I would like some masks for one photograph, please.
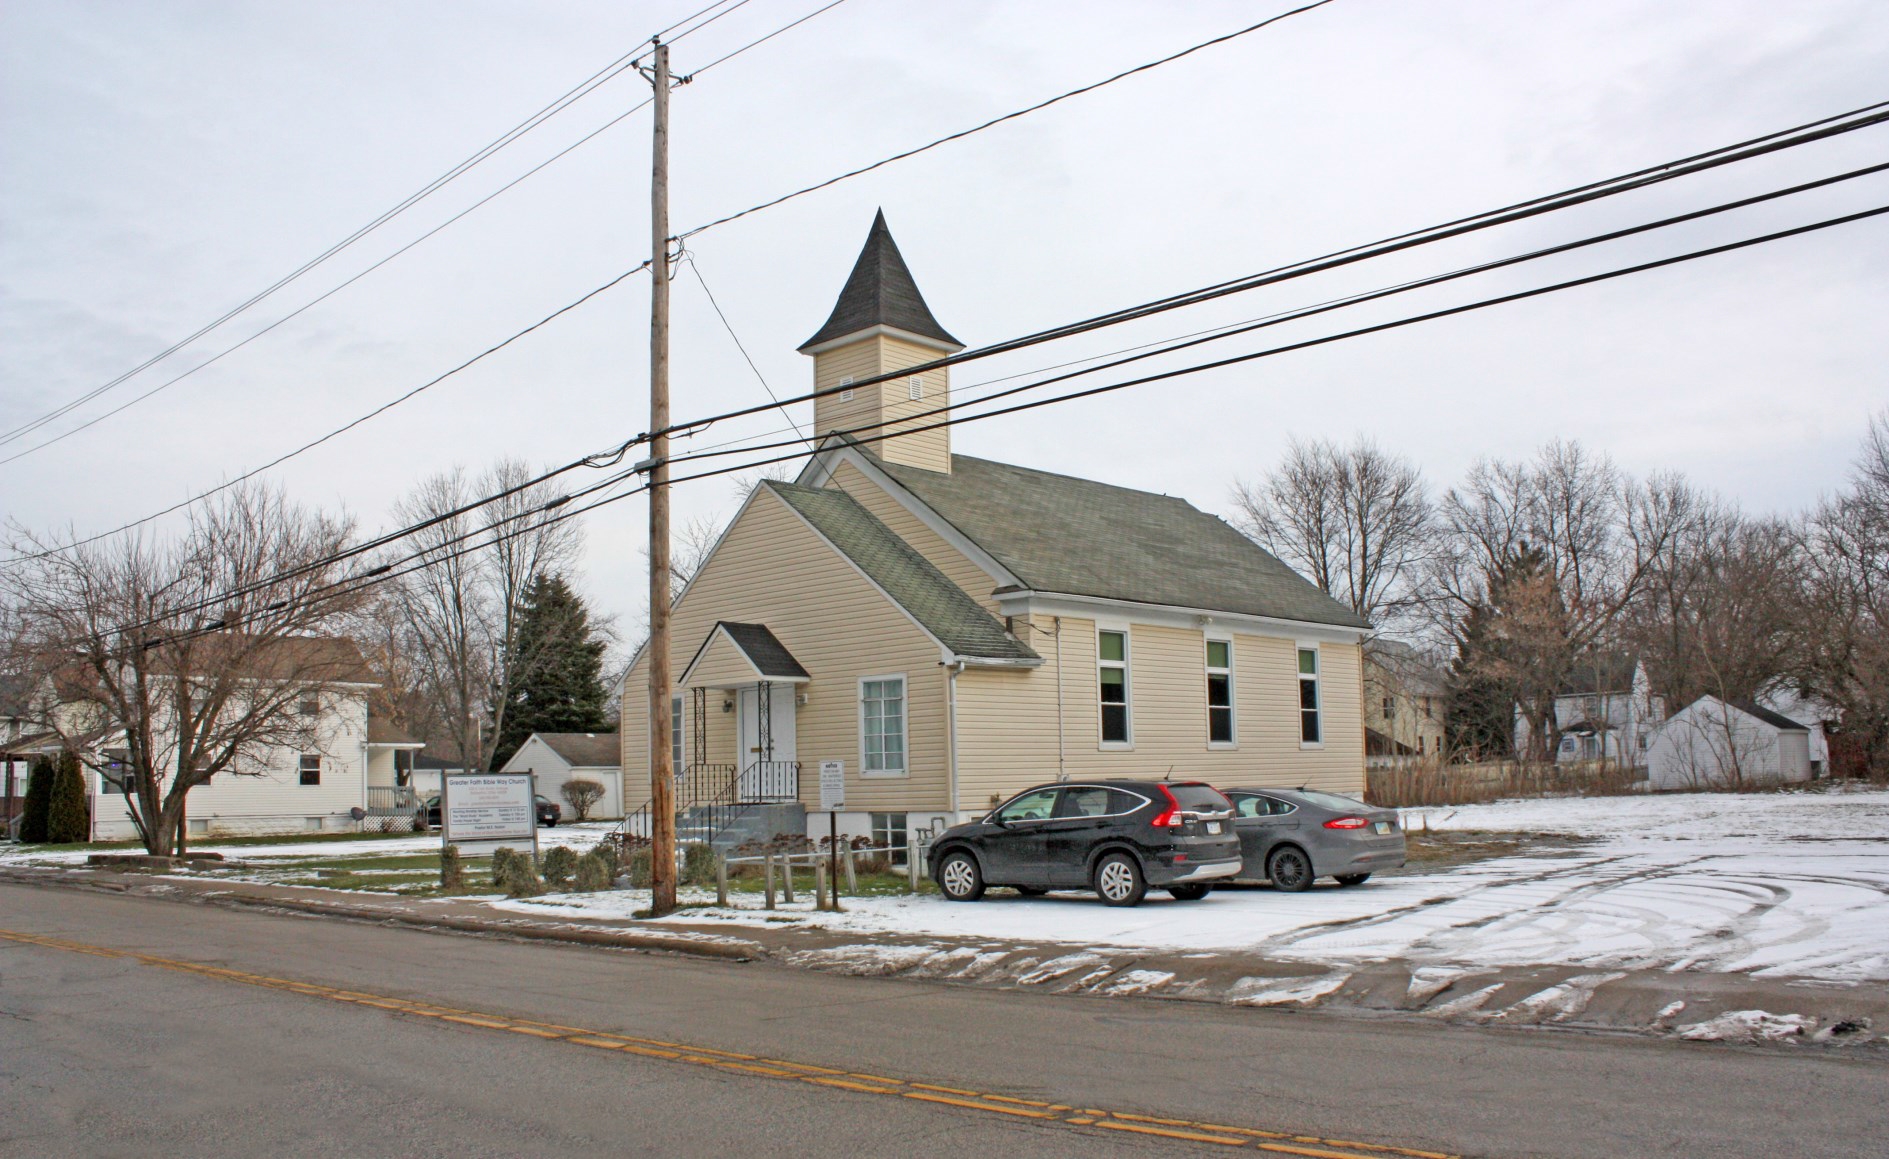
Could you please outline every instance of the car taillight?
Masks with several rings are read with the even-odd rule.
[[[1323,825],[1324,829],[1353,830],[1362,828],[1370,824],[1366,818],[1354,816],[1348,816],[1328,820]]]
[[[1157,784],[1157,788],[1166,800],[1167,807],[1153,818],[1150,823],[1155,827],[1176,827],[1183,824],[1180,814],[1180,806],[1178,801],[1166,786]]]

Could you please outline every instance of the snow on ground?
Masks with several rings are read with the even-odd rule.
[[[948,903],[932,895],[848,899],[846,913],[687,910],[666,922],[751,924],[783,921],[861,935],[895,934],[1175,951],[1239,950],[1270,957],[1336,964],[1394,958],[1439,971],[1550,963],[1598,970],[1679,969],[1858,982],[1889,982],[1889,792],[1858,791],[1535,800],[1426,811],[1431,829],[1554,832],[1591,840],[1580,847],[1385,878],[1346,890],[1326,885],[1296,896],[1263,888],[1218,890],[1200,902],[1177,902],[1156,891],[1137,909],[1112,909],[1079,892],[1024,899],[998,889],[977,904]],[[624,918],[649,903],[646,892],[556,897],[500,904],[518,912]]]
[[[219,844],[212,839],[188,844],[191,852],[215,852],[230,860],[273,866],[297,860],[343,860],[352,858],[402,856],[437,853],[441,846],[440,835],[436,832],[430,834],[358,839],[257,844]],[[11,845],[0,849],[0,863],[82,864],[92,852],[135,853],[143,851],[135,847],[49,851],[41,852],[31,845]],[[563,825],[539,830],[541,852],[562,844],[581,854],[593,847],[604,834],[614,829],[614,822],[591,822],[580,825]]]

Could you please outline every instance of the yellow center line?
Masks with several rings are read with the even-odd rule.
[[[0,939],[38,947],[130,961],[175,972],[388,1011],[483,1030],[494,1030],[762,1078],[799,1082],[861,1094],[894,1097],[1041,1122],[1045,1125],[1101,1129],[1321,1159],[1382,1159],[1387,1155],[1421,1159],[1461,1159],[1450,1154],[1209,1123],[1053,1103],[610,1032],[561,1025],[246,972],[233,969],[1,929]]]

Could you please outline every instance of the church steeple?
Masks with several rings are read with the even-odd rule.
[[[816,390],[834,390],[815,400],[815,428],[819,435],[841,430],[867,442],[867,449],[889,461],[946,473],[950,471],[949,427],[920,430],[947,417],[940,409],[949,405],[949,374],[944,368],[848,390],[848,384],[936,360],[964,348],[932,315],[891,235],[882,209],[877,215],[855,265],[826,323],[798,351],[813,356]]]

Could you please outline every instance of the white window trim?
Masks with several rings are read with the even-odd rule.
[[[1328,731],[1325,726],[1327,711],[1326,699],[1323,693],[1323,664],[1321,647],[1317,641],[1297,641],[1293,651],[1294,667],[1294,727],[1300,750],[1323,750],[1326,746],[1325,739]],[[1298,669],[1300,652],[1311,650],[1315,657],[1315,670],[1312,677],[1316,690],[1317,712],[1320,739],[1314,743],[1303,740],[1303,710],[1300,695],[1300,685],[1306,677]]]
[[[868,779],[909,779],[912,762],[912,741],[909,720],[911,685],[907,674],[902,672],[859,676],[856,693],[858,740],[858,765],[861,777]],[[880,682],[897,680],[901,683],[900,714],[903,749],[903,767],[898,770],[868,770],[865,719],[865,685],[870,682]]]
[[[1238,750],[1239,746],[1239,732],[1237,650],[1233,636],[1228,632],[1204,632],[1201,647],[1203,667],[1203,695],[1205,691],[1205,677],[1216,672],[1224,671],[1228,679],[1230,728],[1231,740],[1222,743],[1211,740],[1211,704],[1206,712],[1208,731],[1207,749],[1214,751]],[[1228,648],[1228,663],[1225,669],[1216,669],[1206,664],[1207,646],[1213,642],[1225,642]]]
[[[1096,655],[1097,731],[1098,751],[1132,751],[1135,746],[1135,713],[1133,707],[1133,677],[1132,673],[1133,647],[1132,633],[1129,624],[1097,621],[1095,640]],[[1102,660],[1099,637],[1105,632],[1121,633],[1123,640],[1123,659],[1119,664],[1123,674],[1123,691],[1128,737],[1123,741],[1107,741],[1102,738],[1103,719],[1099,675],[1104,666],[1115,667],[1117,662]]]
[[[850,401],[854,398],[855,392],[851,385],[854,381],[854,376],[845,376],[840,379],[838,385],[844,389],[839,390],[838,399],[842,402]]]
[[[907,380],[908,401],[921,401],[924,397],[923,380],[921,376],[909,376]]]
[[[687,754],[686,748],[687,700],[682,694],[673,694],[671,700],[671,718],[672,728],[671,747],[673,772],[678,773],[687,768],[686,760]]]

